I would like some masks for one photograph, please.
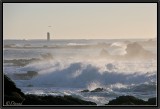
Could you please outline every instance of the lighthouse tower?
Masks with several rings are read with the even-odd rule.
[[[47,32],[47,41],[50,41],[50,34],[51,33]]]

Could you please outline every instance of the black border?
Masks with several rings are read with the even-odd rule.
[[[160,83],[158,71],[159,71],[158,68],[160,67],[158,63],[158,55],[159,57],[158,47],[160,46],[158,42],[159,42],[159,38],[158,37],[160,33],[159,28],[159,23],[158,18],[160,18],[160,15],[158,13],[160,12],[159,10],[160,4],[160,0],[144,0],[146,1],[138,0],[124,0],[119,2],[118,0],[106,0],[108,1],[100,0],[79,0],[75,1],[69,0],[45,0],[41,1],[35,0],[22,0],[24,1],[18,0],[14,0],[16,1],[10,0],[0,0],[0,15],[2,19],[1,21],[0,19],[0,25],[1,23],[0,29],[1,27],[0,32],[2,34],[0,34],[2,38],[1,38],[2,40],[0,41],[2,52],[0,55],[1,55],[1,62],[2,68],[1,72],[2,76],[0,76],[0,80],[2,80],[2,84],[0,84],[0,99],[2,95],[2,100],[0,100],[0,109],[3,108],[9,108],[13,109],[20,108],[29,108],[33,107],[38,109],[41,108],[83,108],[88,109],[89,107],[92,108],[106,108],[113,109],[117,108],[126,109],[131,108],[144,109],[142,108],[151,109],[160,109],[159,94],[159,87],[160,85],[158,83]],[[53,106],[55,105],[48,106],[42,105],[44,106],[30,106],[32,105],[26,106],[28,105],[22,106],[9,106],[3,105],[3,93],[2,93],[3,87],[3,3],[157,3],[157,102],[157,106],[124,106],[62,106]]]
[[[0,52],[0,60],[1,64],[0,68],[1,70],[1,74],[2,76],[0,76],[0,80],[2,80],[1,84],[2,83],[1,85],[0,83],[0,91],[1,89],[0,93],[0,97],[3,98],[2,92],[3,94],[2,89],[3,79],[3,61],[2,63],[3,59],[3,51],[2,52],[1,54]],[[1,17],[0,24],[1,25],[0,28],[0,36],[2,40],[0,42],[0,46],[1,44],[0,49],[3,50],[3,34],[2,31],[3,33],[3,24],[2,26],[3,22],[3,17]],[[0,16],[4,15],[3,14],[3,9],[2,4],[3,4],[0,0]],[[0,101],[0,109],[2,106],[3,101],[1,99]]]
[[[118,0],[120,1],[116,0],[75,0],[77,1],[73,0],[22,0],[24,1],[20,0],[0,0],[4,3],[156,3],[160,1],[158,0],[136,0],[138,1],[134,0]]]

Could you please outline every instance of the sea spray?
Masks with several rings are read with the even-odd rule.
[[[129,63],[131,64],[121,62],[117,63],[106,63],[107,62],[105,59],[103,63],[107,64],[103,64],[102,65],[102,60],[98,61],[99,60],[95,61],[98,63],[92,62],[90,61],[92,60],[80,62],[80,60],[76,62],[63,62],[52,60],[51,59],[49,63],[42,61],[42,62],[38,64],[36,63],[28,65],[20,69],[20,70],[25,71],[28,69],[37,71],[40,74],[34,78],[30,80],[34,87],[35,86],[44,86],[46,85],[54,87],[86,87],[93,82],[98,82],[102,84],[124,83],[129,83],[127,84],[136,83],[142,83],[147,81],[156,80],[156,69],[155,71],[153,70],[155,66],[150,65],[149,69],[148,67],[148,63],[144,64],[139,63],[139,65],[136,64],[138,64],[137,62],[133,63],[135,62]],[[106,65],[113,65],[111,70],[111,66],[109,67]],[[37,66],[41,66],[40,68]]]
[[[150,42],[143,40],[136,40],[53,40],[49,42],[41,40],[15,41],[4,41],[4,45],[15,44],[19,44],[21,48],[16,48],[16,46],[11,46],[10,48],[4,47],[4,60],[25,59],[37,58],[41,61],[34,61],[27,64],[23,66],[18,66],[11,63],[7,63],[3,64],[4,68],[4,73],[12,78],[15,82],[17,86],[23,90],[23,92],[33,94],[43,94],[56,96],[57,95],[70,95],[75,96],[80,98],[98,103],[99,105],[105,104],[110,100],[119,96],[128,94],[144,99],[156,96],[157,80],[157,61],[155,51],[157,50],[154,42]],[[34,71],[39,74],[35,76],[26,80],[22,78],[16,79],[11,77],[19,73],[25,74],[29,71]],[[98,92],[95,91],[99,88],[103,88]],[[30,43],[30,46],[25,47],[23,46]],[[90,90],[87,92],[80,92],[84,90]]]

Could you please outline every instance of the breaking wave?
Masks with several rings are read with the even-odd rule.
[[[8,75],[16,83],[17,87],[21,88],[25,93],[38,94],[63,95],[69,95],[81,97],[82,99],[92,101],[98,104],[105,104],[110,100],[118,96],[123,95],[131,95],[145,99],[156,96],[157,78],[157,70],[156,47],[153,41],[146,42],[120,41],[114,41],[104,42],[103,40],[98,42],[97,40],[88,42],[80,41],[68,41],[63,41],[51,41],[50,43],[46,41],[22,41],[20,44],[18,40],[16,45],[13,43],[6,43],[4,47],[4,62],[3,66],[4,73]],[[22,46],[17,46],[17,44],[20,45]]]
[[[38,72],[38,75],[30,80],[24,81],[23,86],[26,85],[31,84],[36,87],[40,87],[45,86],[53,87],[84,88],[88,88],[92,91],[93,87],[97,88],[101,86],[103,86],[103,87],[108,85],[120,83],[121,84],[136,84],[156,81],[156,76],[157,72],[155,68],[157,66],[153,63],[142,63],[136,62],[132,63],[122,62],[112,62],[106,63],[106,61],[104,60],[89,61],[83,62],[79,61],[75,62],[69,61],[65,62],[65,61],[62,62],[54,60],[50,60],[49,62],[47,61],[32,63],[24,67],[17,69],[18,70],[24,72],[29,70]]]

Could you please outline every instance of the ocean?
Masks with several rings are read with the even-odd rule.
[[[152,97],[157,97],[157,39],[75,39],[69,40],[65,39],[63,40],[52,40],[48,41],[44,40],[3,40],[3,73],[10,77],[22,91],[26,94],[48,95],[59,96],[70,95],[85,100],[94,102],[98,105],[102,105],[107,104],[110,100],[114,99],[119,96],[124,95],[131,95],[144,100],[147,100]]]

